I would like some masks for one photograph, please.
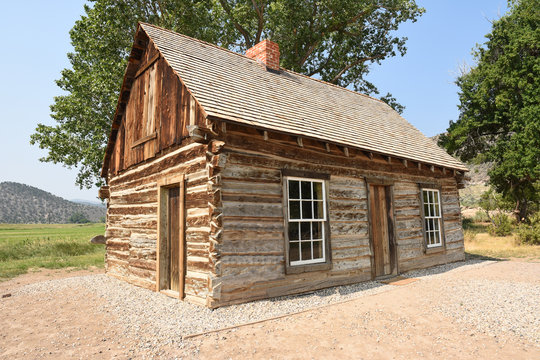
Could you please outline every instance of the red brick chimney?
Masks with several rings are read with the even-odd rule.
[[[253,59],[261,61],[268,69],[276,70],[280,70],[279,63],[280,55],[279,48],[278,44],[269,40],[263,40],[257,44],[246,51],[246,56],[247,56]]]

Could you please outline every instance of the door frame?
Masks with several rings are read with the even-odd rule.
[[[170,296],[178,297],[179,299],[183,299],[185,295],[185,274],[186,270],[185,247],[185,175],[181,174],[162,178],[157,181],[158,195],[158,209],[157,213],[158,217],[157,228],[156,257],[156,282],[155,291],[164,293]],[[165,289],[163,285],[165,272],[165,267],[169,263],[161,258],[165,256],[164,251],[166,247],[168,227],[168,190],[174,187],[179,187],[179,194],[180,198],[179,205],[179,239],[180,243],[179,250],[179,272],[180,276],[179,283],[179,290],[178,294],[170,289]]]
[[[385,196],[388,216],[387,218],[389,243],[391,271],[390,274],[380,277],[391,277],[399,274],[399,265],[398,261],[395,219],[394,190],[394,179],[384,178],[372,178],[366,177],[365,180],[367,200],[368,216],[368,225],[371,268],[371,278],[375,280],[376,276],[373,232],[373,225],[371,219],[372,211],[370,198],[371,194],[370,187],[372,185],[385,187]]]

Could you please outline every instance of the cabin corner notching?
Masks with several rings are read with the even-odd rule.
[[[207,307],[215,307],[390,276],[406,271],[464,259],[458,190],[467,169],[411,126],[388,106],[378,100],[279,68],[279,48],[271,41],[257,51],[254,59],[148,24],[139,24],[107,146],[102,173],[108,183],[99,195],[108,198],[106,273],[137,285]],[[331,109],[319,97],[322,93],[335,100]]]

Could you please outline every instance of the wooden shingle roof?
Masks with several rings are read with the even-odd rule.
[[[204,42],[151,25],[140,23],[141,27],[157,47],[165,59],[176,72],[208,115],[260,128],[312,138],[387,155],[459,170],[467,171],[465,165],[451,156],[409,123],[383,101],[284,69],[279,72],[268,71],[256,60]]]

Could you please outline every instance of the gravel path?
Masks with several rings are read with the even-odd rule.
[[[168,344],[181,343],[183,336],[298,312],[315,307],[339,302],[392,290],[397,287],[373,281],[321,290],[306,295],[277,298],[211,310],[128,284],[114,278],[101,274],[47,281],[28,285],[17,290],[13,295],[47,293],[68,289],[78,289],[82,292],[87,291],[100,298],[103,310],[115,315],[115,321],[129,338],[137,339],[141,349],[152,349]],[[470,260],[411,272],[403,276],[420,278],[416,286],[431,288],[425,291],[433,295],[425,300],[427,305],[460,323],[471,325],[495,337],[506,330],[540,345],[540,284],[505,281],[453,279],[453,273],[482,269],[495,262],[491,261]]]

